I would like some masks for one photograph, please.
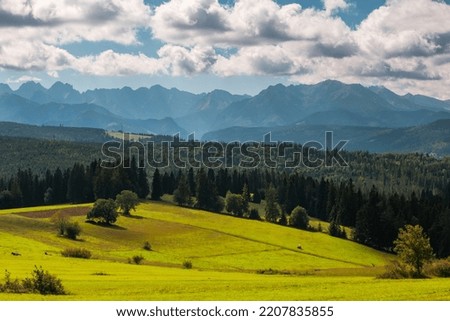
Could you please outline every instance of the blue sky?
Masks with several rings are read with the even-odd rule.
[[[56,0],[30,0],[26,2],[3,0],[0,6],[0,81],[16,88],[26,81],[39,81],[47,88],[57,81],[70,83],[80,90],[102,87],[149,87],[156,84],[196,92],[206,92],[218,88],[235,93],[255,94],[270,85],[277,84],[316,83],[326,79],[335,79],[350,83],[361,83],[365,85],[383,85],[399,93],[420,93],[450,100],[450,24],[450,1],[416,0],[366,0],[362,1],[342,0],[304,0],[300,1],[244,0],[237,1],[211,0],[76,0],[66,3]]]

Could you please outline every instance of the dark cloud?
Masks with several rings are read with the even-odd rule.
[[[358,51],[358,45],[351,43],[340,44],[336,45],[332,44],[328,44],[317,42],[311,49],[309,53],[310,57],[315,57],[319,56],[335,58],[341,58],[348,57],[356,55]]]
[[[178,21],[175,22],[171,25],[176,28],[189,29],[201,30],[210,31],[219,31],[224,32],[230,30],[223,18],[220,14],[216,13],[211,13],[202,8],[200,8],[195,12],[195,16],[191,17],[189,23]]]
[[[4,10],[0,9],[0,27],[26,27],[30,26],[34,27],[45,26],[53,26],[61,23],[57,20],[46,21],[33,17],[31,14],[27,15],[18,15],[8,12]]]
[[[268,74],[277,75],[287,75],[292,74],[292,68],[293,64],[292,61],[284,60],[286,61],[274,61],[266,59],[261,59],[254,61],[254,66],[255,66],[257,70],[264,71],[264,73]]]
[[[439,46],[437,50],[437,53],[440,54],[445,53],[449,53],[450,51],[450,33],[444,33],[446,34],[441,34],[436,36],[434,40],[435,44]]]
[[[284,41],[295,40],[293,39],[299,40],[299,37],[296,38],[288,36],[285,31],[286,27],[286,26],[279,25],[281,24],[273,21],[271,23],[270,21],[266,23],[261,25],[259,29],[259,36],[266,39],[278,41]]]
[[[438,75],[434,75],[429,73],[426,66],[420,63],[414,70],[400,70],[392,68],[389,64],[386,63],[379,66],[379,68],[368,71],[361,72],[361,76],[369,77],[382,78],[396,78],[400,79],[423,80],[427,81],[430,80],[440,80],[443,78]]]
[[[120,13],[120,8],[113,4],[113,3],[108,2],[106,3],[97,3],[91,6],[87,17],[86,20],[90,22],[98,23],[106,21],[114,20]]]
[[[400,47],[391,49],[385,53],[385,58],[390,59],[388,58],[402,57],[406,58],[419,57],[430,57],[435,55],[441,50],[438,48],[432,48],[433,44],[428,45],[418,44],[411,44],[408,48]]]

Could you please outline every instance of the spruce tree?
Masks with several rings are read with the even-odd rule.
[[[214,211],[220,212],[224,208],[224,204],[218,195],[216,186],[208,177],[204,170],[201,168],[197,174],[196,181],[196,195],[197,201],[195,205],[198,208]]]
[[[279,206],[277,202],[277,192],[275,188],[271,185],[266,191],[265,196],[265,203],[266,201],[265,210],[265,217],[266,221],[273,222],[277,222],[277,220],[280,216]]]
[[[242,194],[242,205],[243,211],[244,213],[248,213],[249,209],[250,195],[249,191],[248,186],[247,184],[244,184]]]
[[[195,196],[196,194],[196,181],[193,168],[191,167],[188,172],[188,181],[189,187],[191,194],[191,196]]]
[[[192,203],[191,193],[189,187],[189,185],[187,179],[185,175],[181,174],[178,185],[177,189],[174,192],[173,199],[177,204],[181,206],[186,205],[191,205]]]
[[[158,169],[156,169],[153,176],[152,186],[151,199],[154,200],[160,200],[162,195],[162,192],[161,177]]]
[[[145,169],[146,168],[140,167],[138,170],[138,189],[137,193],[139,198],[144,199],[147,197],[150,191],[147,176]]]

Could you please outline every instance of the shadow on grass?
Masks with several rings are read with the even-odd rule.
[[[66,237],[68,239],[75,242],[82,242],[80,243],[85,242],[87,241],[84,239],[77,239],[79,238],[75,239],[71,239]]]
[[[74,239],[75,238],[71,238],[66,235],[57,234],[57,235],[59,238],[63,238],[71,241],[78,242],[86,242],[86,240],[82,238],[78,238],[78,237]]]
[[[128,230],[125,228],[117,225],[101,222],[97,222],[89,220],[84,221],[89,224],[90,224],[106,228],[118,230]]]
[[[122,217],[133,219],[145,219],[145,217],[138,215],[122,215]]]

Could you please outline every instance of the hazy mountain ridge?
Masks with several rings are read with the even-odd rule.
[[[172,135],[179,132],[184,135],[195,131],[197,139],[206,133],[232,127],[287,128],[307,131],[316,128],[340,131],[354,137],[360,134],[363,142],[366,136],[360,131],[376,133],[387,128],[408,128],[426,125],[441,119],[450,119],[450,102],[420,95],[409,94],[401,96],[384,87],[365,87],[359,84],[345,84],[331,79],[314,85],[295,85],[285,86],[280,84],[269,87],[253,97],[244,95],[234,95],[224,90],[215,90],[209,93],[194,94],[174,88],[168,89],[158,85],[147,88],[95,89],[80,93],[70,85],[57,82],[47,89],[38,83],[30,82],[24,83],[16,90],[12,90],[8,85],[0,84],[0,121],[9,121],[40,125],[59,125],[79,127],[89,127],[136,132]],[[235,133],[242,140],[245,136],[246,130],[241,129]],[[204,137],[212,137],[209,133]]]
[[[314,85],[295,85],[285,86],[280,84],[268,87],[255,96],[234,95],[222,90],[216,90],[209,93],[195,94],[173,88],[169,89],[156,85],[149,88],[94,89],[81,93],[68,84],[57,82],[47,90],[39,84],[32,82],[23,83],[15,92],[5,85],[0,88],[0,93],[12,93],[40,104],[52,102],[67,104],[91,104],[103,107],[113,114],[128,119],[162,119],[168,117],[175,119],[175,122],[188,131],[204,132],[234,126],[281,126],[299,122],[307,124],[327,124],[381,127],[405,127],[423,124],[443,118],[450,117],[450,102],[420,95],[398,95],[384,87],[364,87],[359,84],[345,84],[331,79]]]
[[[34,125],[45,125],[79,127],[98,128],[112,130],[120,130],[132,132],[152,133],[173,135],[178,132],[185,136],[186,131],[177,125],[173,119],[169,118],[165,118],[160,120],[154,119],[128,119],[117,115],[98,105],[86,103],[80,103],[68,104],[53,102],[40,104],[15,94],[8,93],[0,94],[0,121],[4,121],[15,122]],[[39,95],[33,94],[32,97],[45,97],[39,93]]]
[[[214,129],[235,126],[253,127],[258,126],[282,126],[291,124],[296,121],[300,123],[319,125],[328,124],[351,126],[389,127],[405,127],[425,124],[443,118],[450,118],[450,105],[446,102],[429,97],[421,96],[399,96],[385,88],[378,91],[355,84],[346,84],[329,80],[315,85],[292,85],[287,87],[282,85],[271,86],[254,97],[231,104],[230,107],[220,113],[216,120]]]

